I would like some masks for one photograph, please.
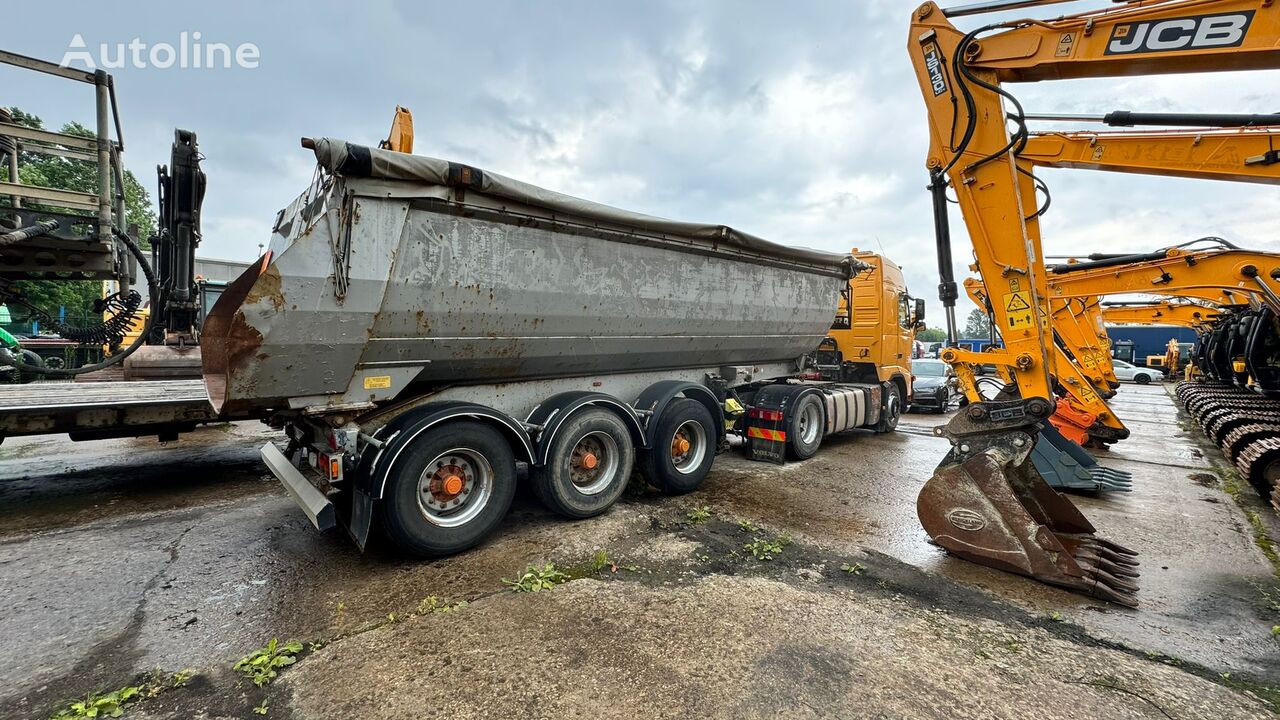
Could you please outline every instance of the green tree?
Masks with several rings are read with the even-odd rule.
[[[935,342],[943,342],[947,339],[945,330],[937,328],[928,328],[917,333],[916,339],[922,342],[930,343]]]
[[[23,152],[20,156],[19,176],[23,183],[76,191],[94,193],[98,192],[98,175],[95,163],[39,153]],[[56,316],[60,308],[65,308],[69,318],[77,318],[92,313],[92,303],[101,296],[101,283],[94,281],[29,280],[14,283],[28,301]],[[144,248],[148,247],[150,237],[156,233],[157,219],[148,192],[130,171],[124,170],[124,181],[126,213],[125,228],[136,225],[139,229],[137,238]],[[37,129],[45,129],[41,118],[15,107],[9,107],[14,123]],[[78,123],[72,122],[62,126],[59,132],[93,139],[97,134]],[[0,180],[8,180],[8,168],[0,169]]]
[[[984,338],[989,337],[991,327],[990,320],[986,313],[979,309],[975,309],[970,312],[967,318],[963,336],[970,338]]]

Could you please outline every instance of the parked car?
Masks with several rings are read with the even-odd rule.
[[[911,409],[929,409],[939,413],[945,412],[956,394],[954,373],[948,364],[939,360],[921,359],[912,361],[913,387],[913,396]]]
[[[1116,377],[1122,381],[1130,381],[1144,385],[1156,381],[1164,381],[1164,373],[1158,369],[1135,366],[1123,360],[1113,359],[1113,365]]]

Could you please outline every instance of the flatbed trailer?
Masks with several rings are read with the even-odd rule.
[[[84,440],[155,435],[162,440],[176,440],[178,433],[194,430],[197,425],[219,420],[209,401],[203,380],[165,381],[52,382],[0,385],[0,438],[45,434],[68,433],[73,440]]]

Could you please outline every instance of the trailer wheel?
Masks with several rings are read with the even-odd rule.
[[[678,495],[694,491],[702,484],[714,461],[717,434],[711,414],[703,404],[693,399],[679,398],[672,401],[659,418],[652,449],[637,452],[639,470],[648,483],[665,494]]]
[[[388,482],[380,513],[384,529],[395,544],[408,553],[419,556],[435,556],[456,553],[476,545],[492,532],[508,511],[515,493],[516,479],[514,456],[508,442],[497,430],[481,423],[461,421],[428,430],[403,450],[388,474]]]
[[[588,408],[569,418],[554,435],[546,466],[532,469],[531,476],[535,493],[547,508],[566,517],[577,519],[588,518],[605,512],[621,495],[625,488],[633,467],[635,453],[630,431],[613,412],[600,408]]]
[[[885,394],[883,402],[881,421],[875,426],[875,431],[879,433],[892,432],[897,428],[902,412],[901,392],[896,382],[888,382],[885,387]]]
[[[793,459],[802,460],[812,457],[818,450],[824,435],[824,412],[821,401],[816,394],[806,394],[789,411],[789,418],[787,434],[787,445],[788,453]]]

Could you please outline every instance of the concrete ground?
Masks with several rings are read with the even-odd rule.
[[[73,444],[60,437],[8,440],[0,448],[0,718],[43,718],[85,693],[141,684],[146,698],[126,706],[128,718],[255,717],[255,706],[273,717],[496,717],[1240,718],[1269,717],[1280,709],[1280,578],[1256,541],[1255,518],[1265,534],[1280,538],[1273,513],[1218,468],[1222,460],[1178,413],[1164,388],[1125,385],[1113,402],[1134,436],[1103,455],[1104,463],[1134,473],[1134,493],[1073,498],[1104,536],[1142,552],[1141,609],[1128,610],[957,560],[930,544],[914,518],[914,497],[948,447],[929,433],[942,416],[909,415],[896,434],[835,437],[812,460],[776,467],[722,454],[703,491],[668,499],[636,487],[605,516],[573,524],[553,517],[524,492],[498,535],[472,552],[433,562],[407,562],[377,548],[361,556],[340,533],[317,534],[257,461],[256,448],[275,434],[249,423],[205,429],[168,448],[146,439]],[[273,637],[305,641],[298,661],[262,690],[239,678],[230,665]],[[501,580],[551,561],[571,579],[548,592],[514,593]],[[771,561],[756,560],[744,545],[783,536],[791,540]],[[690,521],[689,511],[706,506],[706,521]],[[174,682],[172,672],[192,670],[187,682]]]

